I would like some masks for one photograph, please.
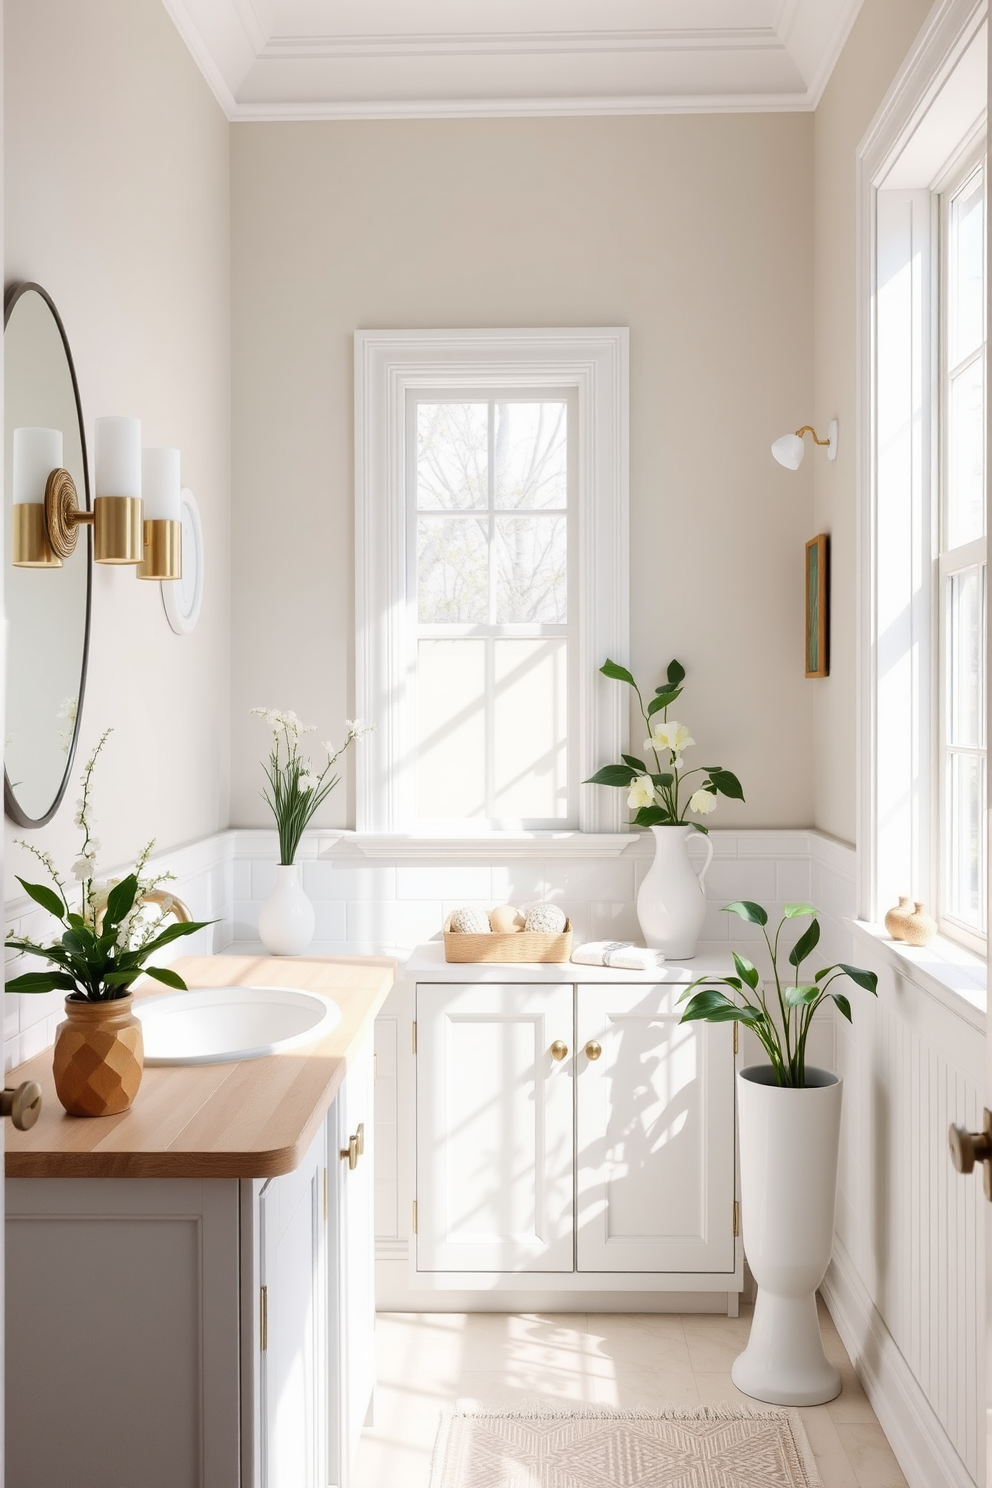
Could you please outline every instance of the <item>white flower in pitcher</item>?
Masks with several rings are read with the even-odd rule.
[[[674,720],[669,722],[660,721],[656,718],[652,725],[652,737],[645,742],[645,748],[668,749],[672,754],[671,764],[676,770],[682,766],[682,752],[685,748],[694,745],[695,741],[690,734],[688,728]]]
[[[705,789],[700,789],[693,793],[689,802],[689,808],[698,814],[703,815],[709,814],[716,808],[717,798],[713,793]]]
[[[635,778],[631,783],[627,803],[631,809],[637,809],[654,804],[655,795],[653,782],[648,774]]]

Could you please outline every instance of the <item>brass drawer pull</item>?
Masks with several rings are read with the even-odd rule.
[[[340,1156],[341,1160],[347,1160],[348,1164],[349,1170],[354,1170],[357,1166],[360,1154],[359,1145],[359,1136],[356,1134],[350,1137],[347,1148],[340,1150]]]

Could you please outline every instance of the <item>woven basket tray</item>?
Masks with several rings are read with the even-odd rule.
[[[476,933],[450,932],[450,915],[444,925],[445,961],[451,963],[564,963],[570,960],[572,948],[572,928],[567,918],[564,931],[557,934],[538,932],[518,931],[507,933]]]

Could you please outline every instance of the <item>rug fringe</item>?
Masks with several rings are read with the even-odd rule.
[[[453,1407],[444,1409],[443,1415],[454,1418],[544,1420],[581,1419],[634,1420],[671,1420],[702,1421],[746,1418],[796,1422],[802,1422],[796,1411],[780,1408],[755,1408],[721,1403],[716,1405],[655,1410],[614,1408],[609,1406],[577,1408],[558,1407],[512,1408]]]

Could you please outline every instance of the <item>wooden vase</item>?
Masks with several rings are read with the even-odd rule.
[[[132,1011],[133,997],[128,994],[115,1000],[91,1002],[67,998],[65,1004],[66,1020],[57,1027],[53,1054],[54,1078],[57,1094],[66,1111],[73,1115],[91,1117],[117,1114],[130,1108],[141,1082],[144,1056],[141,1022]]]
[[[906,943],[913,946],[925,946],[937,932],[937,924],[927,911],[924,904],[920,902],[916,902],[912,913],[906,917],[903,927],[903,937]]]
[[[893,940],[903,940],[905,936],[905,922],[913,912],[913,900],[907,896],[900,896],[898,905],[889,910],[884,917],[884,925]]]

